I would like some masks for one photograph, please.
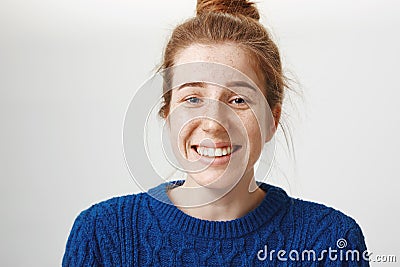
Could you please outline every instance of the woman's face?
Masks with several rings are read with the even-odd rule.
[[[216,63],[223,68],[223,65],[233,68],[246,75],[253,82],[246,82],[246,78],[235,80],[227,80],[226,84],[201,82],[188,80],[172,91],[169,113],[167,120],[170,131],[170,138],[174,152],[182,166],[192,170],[194,165],[198,171],[190,172],[186,182],[192,185],[197,185],[215,188],[224,188],[232,186],[245,177],[252,178],[254,173],[254,165],[260,155],[264,143],[268,138],[268,130],[275,125],[263,94],[259,88],[263,88],[264,82],[254,67],[251,56],[244,50],[233,44],[204,45],[194,44],[179,53],[175,59],[175,66],[197,62]],[[218,77],[214,77],[207,81],[224,80]],[[221,73],[232,71],[227,69],[227,71],[222,70]],[[245,77],[243,74],[236,77]]]

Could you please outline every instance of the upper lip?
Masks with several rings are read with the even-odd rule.
[[[243,146],[239,145],[235,145],[223,143],[216,143],[215,146],[196,145],[193,145],[190,147],[197,150],[198,147],[211,148],[215,148],[213,149],[220,148],[224,148],[229,147],[233,150],[231,151],[235,151]]]
[[[236,146],[228,142],[216,142],[216,143],[204,141],[199,144],[195,144],[191,146],[194,147],[199,147],[214,148],[218,148],[231,147]]]

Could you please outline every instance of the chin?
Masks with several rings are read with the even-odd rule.
[[[238,183],[241,178],[241,175],[235,175],[229,172],[229,176],[225,171],[220,172],[216,171],[217,172],[212,172],[206,171],[208,172],[204,172],[196,174],[191,174],[191,176],[187,178],[192,180],[193,182],[199,186],[209,189],[224,190],[222,189],[230,190]],[[236,179],[233,177],[237,177]]]

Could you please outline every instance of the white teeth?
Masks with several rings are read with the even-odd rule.
[[[197,145],[196,149],[197,153],[202,156],[214,157],[218,157],[227,155],[231,154],[232,149],[231,148],[231,147],[218,148],[214,149],[215,148],[199,147]]]

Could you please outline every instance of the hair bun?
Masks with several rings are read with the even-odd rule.
[[[197,15],[200,15],[204,13],[213,12],[218,12],[227,13],[235,15],[240,14],[257,20],[261,19],[259,13],[254,3],[246,0],[198,0],[196,9],[197,11]]]

